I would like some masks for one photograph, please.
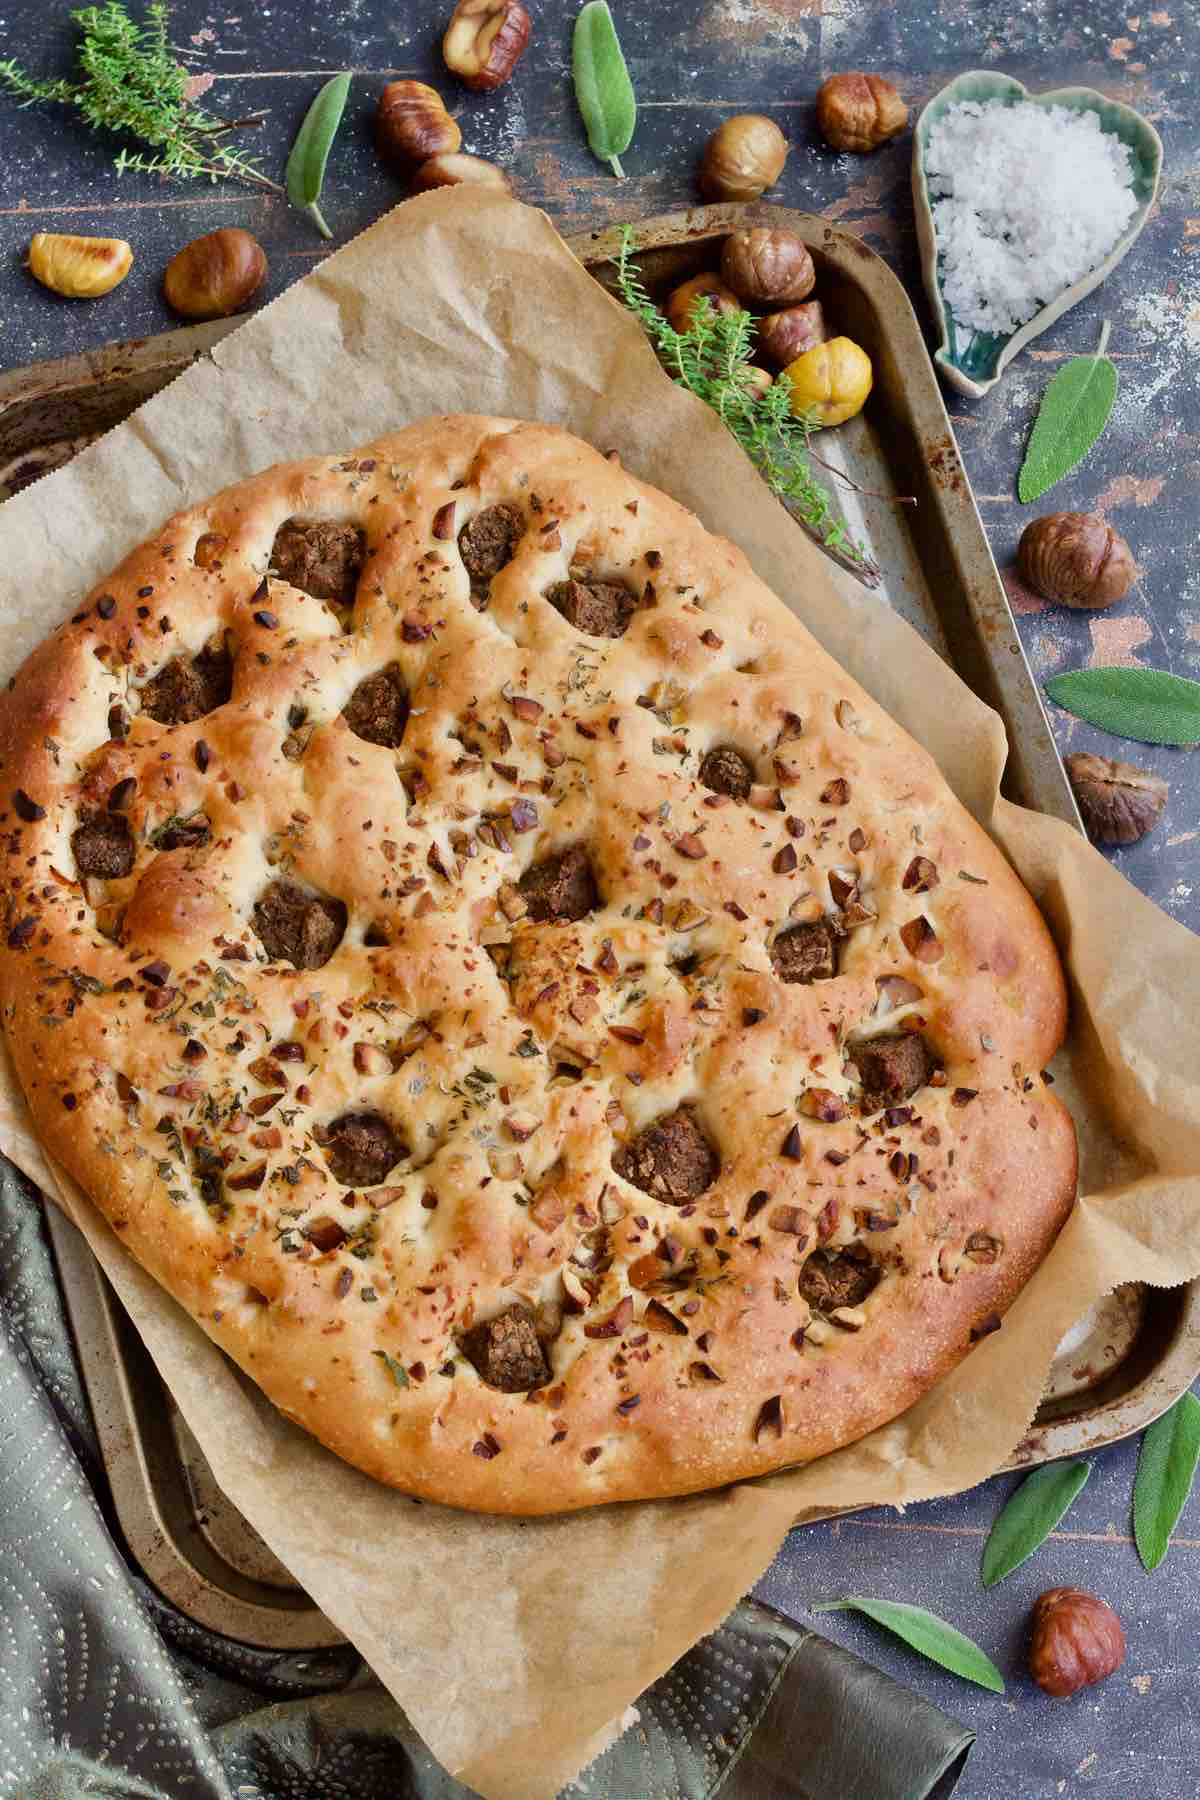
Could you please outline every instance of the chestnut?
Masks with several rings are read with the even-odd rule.
[[[1095,843],[1126,846],[1139,840],[1153,828],[1164,811],[1169,792],[1167,781],[1124,761],[1078,751],[1065,758],[1065,766],[1089,838]]]
[[[1030,1674],[1044,1692],[1056,1698],[1068,1697],[1084,1687],[1104,1680],[1124,1663],[1126,1645],[1119,1616],[1106,1602],[1080,1588],[1062,1587],[1042,1593],[1033,1609],[1029,1661]]]
[[[1035,519],[1025,528],[1018,546],[1018,567],[1025,581],[1042,596],[1077,609],[1103,610],[1125,596],[1137,576],[1137,567],[1126,541],[1098,514],[1063,511]]]
[[[699,172],[699,183],[704,196],[713,201],[745,201],[757,198],[777,181],[783,169],[789,146],[780,128],[770,119],[761,114],[737,115],[726,121],[710,136],[704,151]]]
[[[820,301],[813,300],[766,315],[758,322],[757,349],[767,363],[778,369],[785,368],[808,350],[828,340]]]
[[[441,187],[465,184],[481,185],[511,193],[511,183],[506,173],[493,163],[468,153],[460,152],[435,155],[419,166],[412,177],[412,192],[418,193]]]
[[[493,91],[510,78],[529,41],[531,26],[529,14],[520,0],[459,0],[443,38],[443,56],[447,66],[474,91]]]
[[[133,255],[130,245],[123,240],[76,235],[38,232],[30,239],[29,270],[42,285],[63,296],[73,298],[94,298],[110,292],[125,279],[132,265]]]
[[[203,320],[227,316],[243,308],[260,288],[268,272],[267,257],[253,235],[240,228],[224,227],[195,239],[181,249],[168,264],[163,283],[165,299],[175,312],[188,319]]]
[[[725,241],[721,264],[721,276],[741,301],[763,310],[772,311],[791,306],[807,298],[815,283],[815,271],[811,255],[802,240],[792,232],[764,227],[733,231]]]
[[[381,93],[376,114],[376,144],[380,157],[405,173],[435,155],[457,152],[461,146],[461,131],[447,111],[442,99],[435,89],[418,81],[405,80],[388,83]]]
[[[817,123],[827,142],[835,149],[861,154],[870,152],[903,129],[907,122],[908,109],[895,86],[884,78],[856,71],[834,75],[824,82],[817,96]]]
[[[685,282],[671,292],[666,302],[664,310],[669,323],[678,332],[685,333],[692,324],[698,301],[707,299],[716,313],[727,313],[742,310],[739,299],[719,276],[709,273],[701,273]]]

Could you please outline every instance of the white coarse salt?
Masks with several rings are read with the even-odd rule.
[[[1006,336],[1105,259],[1136,209],[1131,152],[1117,136],[1102,129],[1095,112],[999,101],[966,101],[950,106],[930,131],[925,162],[939,253],[939,273],[944,301],[958,326]]]

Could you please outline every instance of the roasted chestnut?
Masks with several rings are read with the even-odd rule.
[[[721,265],[722,278],[740,299],[751,306],[770,311],[791,306],[805,299],[815,284],[814,264],[807,247],[796,234],[785,230],[755,227],[732,232],[724,243]]]
[[[708,139],[700,166],[699,183],[704,196],[713,201],[744,201],[757,198],[777,181],[783,169],[789,147],[783,133],[773,121],[763,115],[745,114],[726,120]]]
[[[227,316],[243,308],[260,288],[268,272],[267,257],[253,235],[240,228],[224,227],[199,237],[183,247],[168,264],[163,283],[165,298],[172,309],[187,319],[204,320]]]

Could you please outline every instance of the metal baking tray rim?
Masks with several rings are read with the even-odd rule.
[[[825,279],[865,296],[861,304],[886,323],[889,348],[903,370],[901,402],[909,452],[920,459],[922,506],[946,541],[936,580],[961,589],[966,634],[950,646],[954,663],[1005,719],[1013,751],[1009,774],[1013,796],[1078,824],[1077,815],[982,526],[912,305],[896,277],[863,241],[823,219],[765,204],[697,207],[639,225],[637,257],[657,259],[680,279],[712,262],[704,247],[739,224],[765,222],[792,228],[807,242]],[[340,1634],[299,1589],[256,1580],[223,1559],[195,1522],[171,1516],[150,1461],[165,1443],[145,1408],[170,1406],[141,1343],[82,1238],[51,1205],[48,1215],[121,1528],[151,1582],[189,1617],[233,1639],[272,1648],[312,1649],[340,1642]],[[56,436],[67,441],[107,429],[222,339],[239,322],[221,321],[0,375],[0,458]],[[1189,1386],[1200,1363],[1200,1283],[1153,1304],[1173,1317],[1152,1368],[1127,1393],[1059,1408],[1055,1418],[1034,1423],[1007,1466],[1017,1468],[1102,1446],[1149,1424]],[[568,246],[602,283],[620,241],[611,229],[569,237]],[[900,377],[883,369],[874,405],[887,417],[887,383]],[[175,1474],[181,1491],[186,1476],[181,1462]]]

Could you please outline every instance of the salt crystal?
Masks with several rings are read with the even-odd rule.
[[[1102,129],[1095,112],[1017,103],[964,101],[949,107],[930,132],[925,163],[939,248],[939,273],[944,300],[957,326],[1007,336],[1105,259],[1136,210],[1131,153],[1118,137]]]

